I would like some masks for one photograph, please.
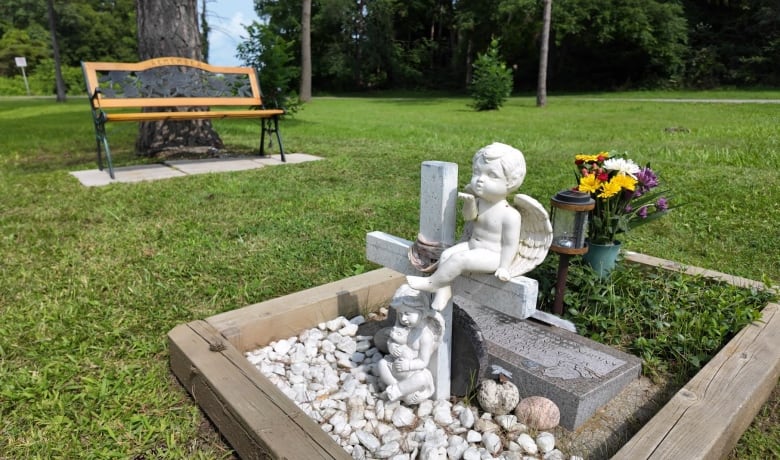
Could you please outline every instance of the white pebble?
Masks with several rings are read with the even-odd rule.
[[[538,452],[538,447],[536,443],[532,437],[526,433],[521,433],[518,437],[516,441],[522,449],[526,453],[534,455]]]
[[[400,406],[394,410],[392,416],[392,422],[394,426],[399,427],[403,427],[410,426],[415,421],[415,417],[414,412],[410,409],[404,406]],[[387,407],[385,409],[387,412]]]
[[[326,322],[326,327],[329,331],[333,332],[337,331],[346,325],[349,322],[343,317],[341,316]]]
[[[358,325],[356,324],[349,323],[337,331],[343,336],[345,336],[352,337],[356,335],[358,330]]]
[[[483,436],[482,442],[485,447],[485,449],[493,455],[497,454],[501,450],[502,446],[501,439],[497,434],[493,433],[485,433]]]
[[[555,440],[554,435],[548,432],[542,432],[538,434],[536,439],[536,443],[541,453],[545,454],[552,451],[555,446]]]
[[[470,430],[467,434],[466,440],[470,443],[477,443],[481,442],[483,437],[482,434],[477,431],[473,430]]]
[[[358,315],[349,320],[350,323],[358,326],[364,324],[366,321],[365,317],[361,315]]]
[[[466,429],[470,429],[474,426],[475,420],[474,412],[470,408],[466,408],[460,412],[459,419],[461,425]]]
[[[373,452],[379,448],[381,444],[378,438],[372,434],[362,430],[357,430],[356,434],[359,441],[368,451]]]

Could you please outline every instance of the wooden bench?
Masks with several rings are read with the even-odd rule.
[[[257,74],[254,68],[214,66],[191,59],[176,57],[164,57],[133,63],[101,62],[81,62],[92,111],[97,143],[97,156],[99,169],[103,170],[102,152],[104,151],[110,176],[114,178],[113,166],[105,127],[107,122],[140,122],[181,121],[232,118],[261,119],[260,155],[264,155],[264,145],[266,133],[277,138],[281,160],[285,160],[279,128],[279,118],[286,112],[280,108],[266,108],[263,102]],[[138,109],[132,113],[125,109]],[[139,110],[147,108],[158,111]]]

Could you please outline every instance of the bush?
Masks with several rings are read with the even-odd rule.
[[[271,105],[276,104],[286,109],[288,113],[294,113],[299,109],[301,104],[294,87],[301,69],[294,65],[294,55],[292,51],[292,42],[285,41],[282,37],[274,33],[269,26],[255,22],[245,28],[250,37],[239,45],[237,57],[247,66],[253,67],[257,70],[262,93],[266,103]]]
[[[471,96],[474,100],[473,107],[477,110],[496,110],[501,107],[511,93],[512,87],[512,72],[499,57],[498,39],[493,39],[486,53],[479,54],[473,66],[474,71],[470,89]]]

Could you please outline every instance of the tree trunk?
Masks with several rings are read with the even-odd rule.
[[[48,15],[48,19],[51,37],[54,63],[55,69],[56,91],[56,102],[66,102],[66,94],[64,81],[61,70],[61,60],[59,52],[58,42],[56,36],[56,24],[55,13],[53,4],[53,0],[48,0],[47,3]]]
[[[312,73],[311,50],[311,14],[312,0],[302,0],[301,44],[301,55],[302,59],[301,66],[300,99],[303,102],[310,102],[312,95]]]
[[[551,10],[552,0],[543,0],[544,5],[543,16],[543,25],[542,29],[540,50],[538,79],[537,96],[537,107],[542,107],[546,106],[547,100],[547,90],[546,86],[549,48],[549,41],[551,17]]]
[[[138,47],[140,60],[171,56],[202,60],[201,37],[197,19],[198,15],[197,0],[137,0]],[[213,129],[210,120],[189,121],[145,122],[140,124],[136,145],[137,154],[150,156],[164,150],[186,147],[207,147],[220,148],[224,146],[218,134]]]

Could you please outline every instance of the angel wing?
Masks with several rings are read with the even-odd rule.
[[[521,223],[520,242],[517,255],[510,268],[511,277],[520,276],[530,271],[542,262],[546,256],[552,241],[553,233],[552,227],[547,211],[536,199],[524,194],[516,194],[514,198],[514,205],[521,215]]]

